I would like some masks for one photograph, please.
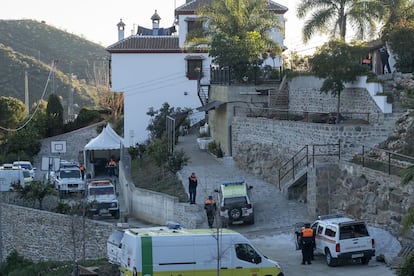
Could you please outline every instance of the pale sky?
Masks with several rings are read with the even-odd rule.
[[[138,25],[152,29],[152,23],[150,19],[156,9],[161,18],[160,27],[164,28],[171,27],[174,21],[174,9],[185,3],[185,0],[129,0],[119,1],[95,0],[1,0],[0,19],[31,19],[39,21],[44,21],[49,25],[80,36],[106,47],[116,42],[118,38],[118,34],[116,24],[121,20],[126,24],[125,31],[125,37],[129,36],[134,26]],[[301,0],[272,0],[290,9],[285,14],[287,30],[285,44],[289,50],[294,50],[301,54],[305,54],[307,49],[311,49],[324,43],[320,37],[312,40],[307,44],[302,43],[301,30],[303,23],[298,20],[295,15],[296,5]]]

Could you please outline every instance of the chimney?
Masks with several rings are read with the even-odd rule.
[[[159,23],[161,19],[161,18],[158,14],[156,9],[154,15],[153,14],[151,18],[153,25],[153,35],[156,36],[158,35],[159,27]]]
[[[120,41],[124,39],[124,35],[125,25],[122,21],[122,19],[119,20],[121,21],[117,24],[118,30],[118,41]]]

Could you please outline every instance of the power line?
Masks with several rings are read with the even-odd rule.
[[[34,111],[28,119],[20,126],[18,128],[12,129],[0,126],[0,129],[5,131],[12,132],[16,132],[21,130],[25,127],[26,127],[29,122],[31,121],[38,111],[40,107],[40,104],[38,104],[35,109]],[[46,83],[40,99],[41,100],[43,100],[46,94],[48,84],[50,80],[52,74],[54,70],[55,65],[55,61],[53,59],[52,63]]]

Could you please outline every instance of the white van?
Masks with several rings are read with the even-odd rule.
[[[217,275],[217,269],[220,268],[220,276],[238,276],[249,275],[284,276],[279,264],[263,255],[242,235],[229,229],[220,229],[219,234],[213,229],[171,229],[167,227],[154,227],[150,228],[135,228],[125,230],[121,240],[119,233],[114,233],[108,240],[108,256],[109,262],[119,264],[121,275],[141,275],[145,276],[172,275],[190,276],[209,275]],[[120,243],[117,247],[117,238]]]

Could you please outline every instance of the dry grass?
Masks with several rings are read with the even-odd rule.
[[[145,157],[143,159],[137,160],[133,160],[131,166],[131,176],[136,186],[137,187],[150,190],[159,192],[178,197],[180,202],[187,202],[188,198],[187,194],[181,182],[175,175],[168,171],[164,169],[164,170],[156,166],[152,161]]]

